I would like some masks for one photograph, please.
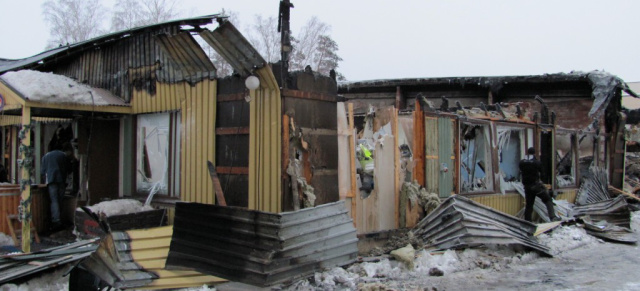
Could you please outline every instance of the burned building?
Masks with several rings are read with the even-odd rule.
[[[340,83],[338,93],[345,98],[355,122],[351,124],[357,131],[347,133],[352,137],[360,132],[354,139],[356,143],[375,143],[374,160],[378,171],[378,160],[393,156],[379,165],[387,178],[389,173],[395,173],[391,187],[374,183],[374,187],[388,187],[373,198],[358,188],[341,187],[342,192],[351,197],[356,224],[360,233],[414,225],[419,217],[414,197],[409,202],[401,190],[403,183],[415,181],[429,193],[445,198],[455,194],[462,195],[506,213],[515,215],[524,207],[524,199],[510,183],[520,181],[518,165],[528,147],[534,147],[544,166],[543,182],[559,195],[557,199],[575,200],[576,193],[590,166],[607,168],[611,186],[621,188],[624,174],[624,114],[620,114],[622,90],[636,96],[620,78],[605,72],[593,71],[524,76],[428,78],[380,80]],[[369,211],[366,205],[381,202],[394,203],[396,210],[390,212],[380,209]],[[382,150],[390,144],[405,151],[378,152],[377,143]],[[356,157],[358,145],[353,152],[341,147],[342,155]],[[343,179],[341,186],[356,180],[358,175],[352,175],[350,179]],[[342,162],[343,173],[352,167]],[[375,172],[376,181],[380,181],[379,172]],[[385,132],[385,123],[392,129]],[[383,143],[378,136],[387,136]]]

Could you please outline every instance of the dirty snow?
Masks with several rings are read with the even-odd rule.
[[[588,235],[584,229],[574,226],[562,226],[547,234],[542,234],[538,236],[539,242],[549,247],[553,256],[563,252],[586,246],[593,246],[603,242],[602,241],[592,236]]]
[[[311,289],[334,290],[361,290],[365,289],[376,290],[378,282],[393,281],[409,281],[432,276],[445,276],[454,273],[478,269],[483,269],[498,276],[499,271],[518,265],[526,265],[541,258],[536,252],[520,252],[508,247],[495,245],[475,249],[471,248],[459,251],[449,250],[442,252],[431,253],[425,250],[417,251],[416,257],[414,261],[415,268],[411,271],[403,263],[383,257],[379,262],[370,262],[356,263],[345,269],[339,267],[320,273],[316,273],[312,279],[297,281],[285,290],[307,290]],[[557,228],[547,234],[543,234],[538,237],[540,243],[550,248],[552,254],[557,255],[578,248],[596,246],[605,242],[587,234],[580,226],[572,225]],[[640,212],[632,214],[634,229],[640,229]]]
[[[106,201],[87,207],[93,212],[97,214],[101,213],[108,217],[116,215],[121,215],[146,211],[153,210],[154,208],[150,206],[144,206],[140,201],[132,199],[120,199],[116,200]],[[82,211],[81,208],[77,210]]]
[[[0,288],[1,291],[18,291],[41,290],[69,290],[69,283],[68,276],[65,276],[69,270],[68,266],[51,271],[42,273],[39,277],[34,278],[22,284],[18,285],[12,283],[1,285]]]
[[[94,88],[78,82],[65,76],[30,70],[21,70],[14,72],[8,72],[0,76],[3,80],[29,100],[51,103],[62,103],[83,104],[108,105],[111,104],[100,96],[105,92],[99,92]]]
[[[0,233],[0,246],[4,246],[13,245],[13,241],[11,236],[8,235],[1,232]]]

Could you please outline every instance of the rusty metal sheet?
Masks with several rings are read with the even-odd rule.
[[[229,207],[191,203],[176,203],[174,231],[166,264],[168,269],[191,269],[232,280],[259,286],[268,286],[288,280],[304,277],[324,268],[344,265],[353,262],[357,255],[357,242],[356,231],[348,215],[343,201],[332,203],[291,212],[275,213],[264,212],[235,207]]]

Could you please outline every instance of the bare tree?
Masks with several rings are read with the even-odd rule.
[[[310,65],[313,70],[317,72],[318,66],[317,67],[318,61],[313,61],[314,54],[318,49],[321,40],[321,36],[329,34],[330,26],[322,22],[315,16],[309,20],[305,26],[303,26],[297,36],[292,40],[293,46],[293,51],[291,55],[290,66],[291,70],[303,70],[306,66]]]
[[[112,18],[111,29],[113,31],[118,31],[131,28],[159,23],[171,20],[176,18],[180,15],[175,8],[176,6],[176,0],[117,0],[114,6],[114,10]]]
[[[273,17],[264,18],[260,15],[255,15],[254,19],[254,23],[246,32],[248,40],[260,53],[269,63],[274,63],[280,60],[280,35],[277,31],[277,19]]]
[[[138,0],[116,0],[113,11],[111,26],[112,31],[119,31],[129,29],[140,26],[144,23],[144,16],[142,8]]]
[[[146,24],[152,24],[164,22],[173,19],[180,15],[176,8],[176,0],[142,0],[142,5],[144,8],[144,17]]]
[[[331,70],[335,70],[338,66],[338,63],[343,59],[337,55],[338,45],[333,39],[326,35],[320,35],[318,43],[317,48],[313,54],[312,60],[315,65],[315,69],[313,69],[323,75],[331,75]],[[345,80],[344,75],[337,73],[337,78],[340,80]]]
[[[102,28],[102,20],[105,14],[105,9],[102,5],[100,0],[47,0],[42,5],[43,14],[45,21],[50,27],[50,39],[46,48],[51,48],[56,46],[79,42],[101,35],[104,31]]]

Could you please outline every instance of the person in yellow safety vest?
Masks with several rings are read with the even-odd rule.
[[[359,161],[360,163],[363,171],[367,173],[373,173],[374,167],[373,158],[370,156],[372,155],[370,151],[362,144],[360,144],[361,156],[360,154]]]

